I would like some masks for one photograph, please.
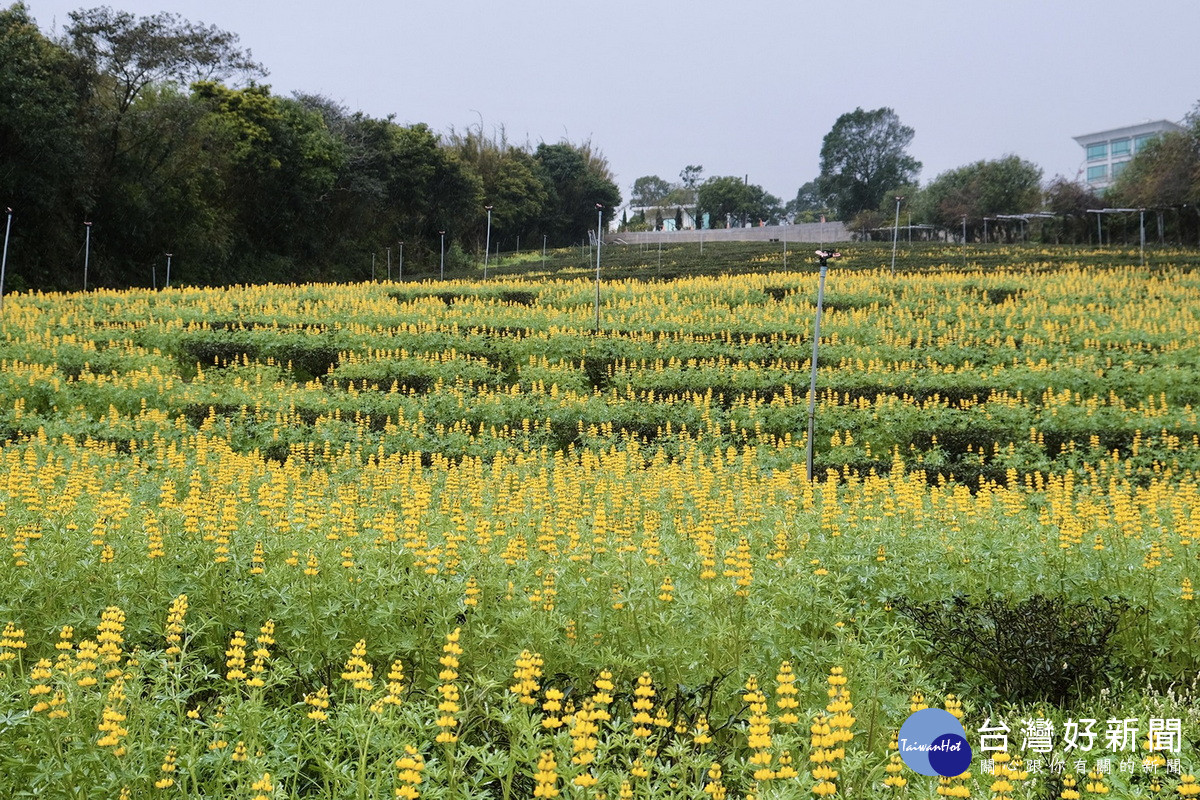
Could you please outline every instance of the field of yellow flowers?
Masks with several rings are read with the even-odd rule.
[[[807,480],[804,461],[816,278],[812,271],[606,284],[598,331],[589,281],[271,286],[5,297],[0,348],[0,792],[5,797],[439,798],[1070,797],[1111,791],[1119,798],[1188,793],[1200,713],[1193,710],[1200,657],[1193,589],[1200,553],[1200,275],[1190,269],[1080,264],[972,271],[950,263],[915,275],[831,270],[818,367],[816,481]],[[1183,769],[1044,776],[1021,767],[1021,719],[1180,718]],[[1015,759],[944,781],[913,774],[896,757],[894,735],[910,711],[929,705],[951,710],[971,732],[1007,717]]]

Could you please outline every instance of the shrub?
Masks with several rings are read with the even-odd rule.
[[[969,671],[1002,701],[1018,703],[1046,701],[1064,707],[1077,697],[1086,696],[1110,666],[1112,651],[1110,641],[1127,606],[1120,600],[1107,599],[1100,605],[1039,595],[1016,601],[991,594],[978,600],[961,594],[948,601],[912,602],[905,599],[894,600],[892,605],[913,620],[918,630],[927,638],[937,656],[951,672]]]

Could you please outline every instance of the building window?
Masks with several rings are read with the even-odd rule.
[[[1112,163],[1112,168],[1111,175],[1114,180],[1123,172],[1130,162],[1128,161],[1124,161],[1120,162]]]
[[[1091,161],[1106,159],[1108,155],[1108,145],[1107,141],[1087,146],[1087,159]]]
[[[1134,142],[1136,152],[1140,152],[1142,150],[1152,141],[1156,138],[1156,134],[1148,134],[1135,137]]]
[[[1128,156],[1131,152],[1131,140],[1127,139],[1119,139],[1111,142],[1111,153],[1112,157]]]
[[[1087,180],[1090,182],[1095,182],[1107,180],[1107,165],[1098,165],[1094,166],[1088,167],[1087,172]]]

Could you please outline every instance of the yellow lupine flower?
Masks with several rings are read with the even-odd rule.
[[[560,792],[557,786],[558,778],[553,751],[544,749],[540,754],[534,778],[535,785],[533,794],[534,798],[545,797],[550,798],[559,796]]]
[[[366,643],[364,639],[360,639],[355,645],[341,675],[342,679],[353,684],[354,688],[363,691],[371,691],[374,687],[373,680],[373,667],[365,661],[366,651]]]
[[[159,789],[164,789],[173,786],[175,782],[173,775],[176,769],[176,748],[169,748],[160,767],[160,771],[162,775],[155,783],[155,787]]]
[[[327,709],[330,707],[329,692],[328,687],[322,685],[316,693],[305,694],[304,703],[312,708],[307,714],[307,717],[317,722],[322,722],[328,719]]]
[[[424,769],[424,759],[413,745],[405,745],[405,755],[395,762],[395,766],[398,771],[397,779],[399,783],[395,790],[395,796],[407,800],[414,800],[419,797],[419,786],[422,781],[422,773]]]
[[[264,772],[259,779],[255,780],[251,786],[251,790],[258,793],[251,800],[270,800],[271,793],[274,791],[270,773]]]

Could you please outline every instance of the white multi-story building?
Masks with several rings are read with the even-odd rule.
[[[1156,137],[1166,132],[1184,130],[1181,126],[1166,119],[1074,137],[1074,139],[1085,151],[1086,184],[1097,191],[1107,188],[1113,183],[1136,153]]]

